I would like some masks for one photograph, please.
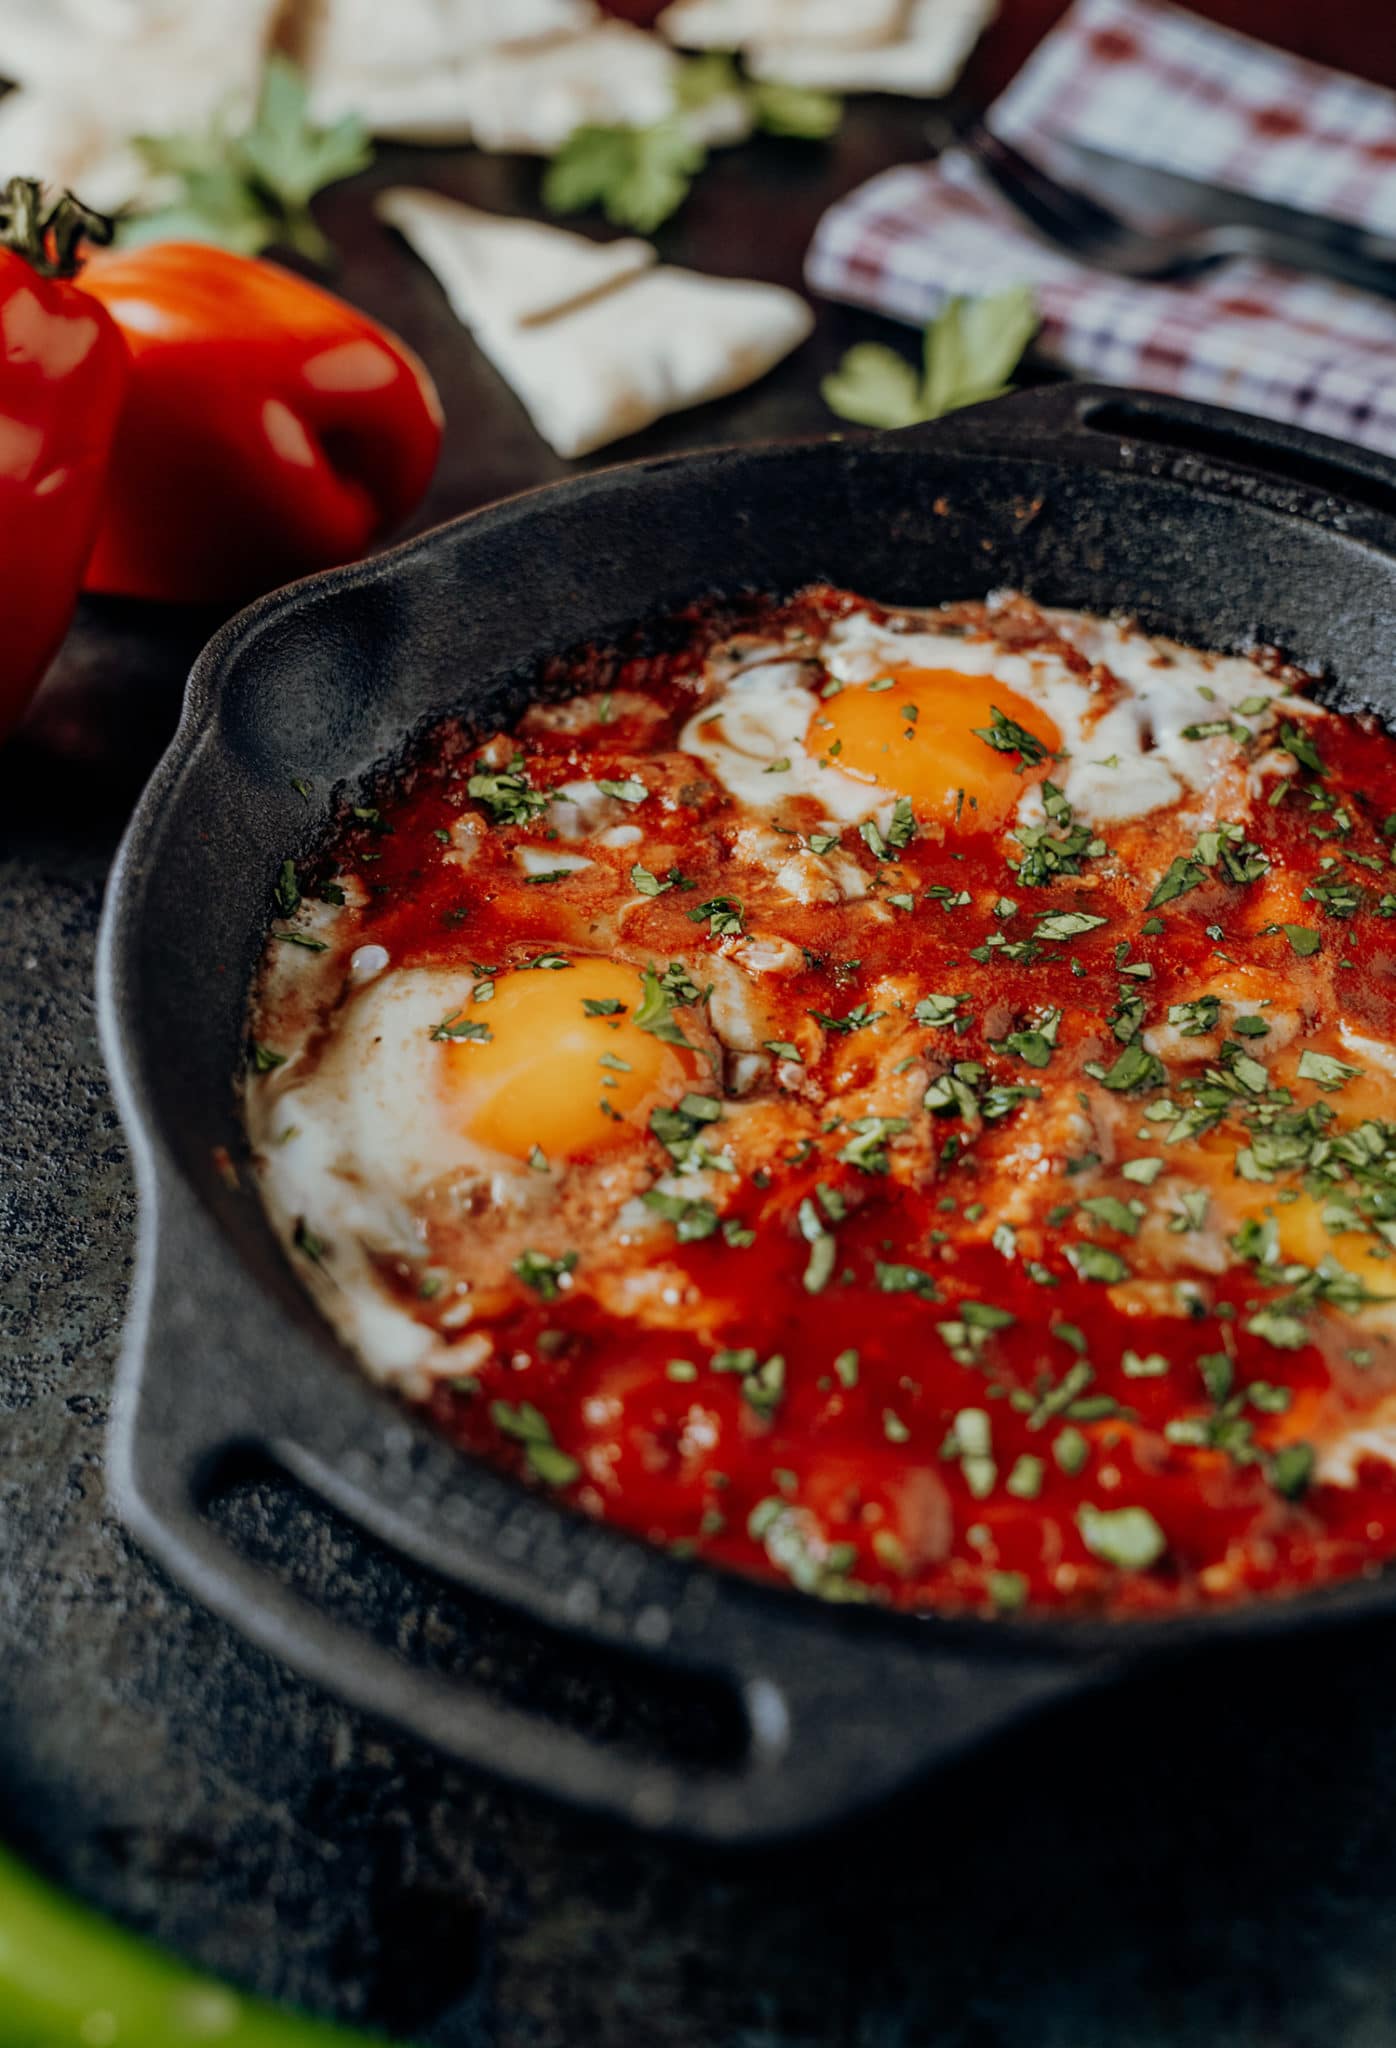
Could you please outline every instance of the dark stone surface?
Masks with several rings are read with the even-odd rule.
[[[1178,1666],[1047,1719],[845,1837],[737,1864],[621,1836],[466,1777],[295,1680],[198,1610],[145,1562],[111,1519],[102,1496],[103,1429],[130,1262],[134,1208],[126,1152],[101,1070],[89,987],[100,890],[121,821],[175,714],[182,667],[208,622],[89,607],[26,735],[0,758],[0,1807],[4,1836],[83,1895],[218,1970],[272,1994],[453,2048],[1066,2048],[1263,2043],[1269,2048],[1386,2048],[1396,2030],[1396,1781],[1387,1702],[1396,1688],[1396,1638],[1377,1627],[1274,1643]],[[430,518],[559,472],[404,251],[370,224],[365,182],[332,198],[326,221],[350,254],[343,285],[418,344],[442,385],[453,427]],[[791,277],[813,217],[837,187],[916,148],[924,112],[862,112],[832,157],[763,145],[723,161],[669,240],[669,252],[710,269]],[[812,347],[749,396],[677,420],[617,452],[821,427],[815,375],[863,325],[828,312]],[[536,172],[464,155],[418,159],[400,152],[375,177],[417,177],[496,205],[527,203]],[[270,1528],[329,1579],[363,1575],[354,1541],[290,1504],[273,1510]],[[434,1627],[430,1591],[409,1592],[398,1623],[405,1639]]]

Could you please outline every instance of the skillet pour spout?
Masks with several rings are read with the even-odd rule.
[[[110,1481],[115,1506],[139,1539],[201,1600],[296,1669],[467,1763],[632,1822],[729,1845],[761,1842],[840,1820],[1041,1708],[1177,1648],[1390,1607],[1392,1579],[1363,1580],[1297,1599],[1128,1624],[893,1617],[742,1582],[587,1522],[454,1450],[352,1367],[288,1270],[258,1202],[226,1169],[245,1154],[232,1080],[243,1055],[245,1001],[281,861],[306,854],[327,828],[333,792],[399,752],[411,734],[450,709],[495,726],[518,717],[546,659],[580,643],[607,643],[702,596],[792,592],[817,579],[917,608],[1012,585],[1046,604],[1134,615],[1145,629],[1225,651],[1265,642],[1334,682],[1330,702],[1396,717],[1396,464],[1320,437],[1164,397],[1068,384],[1014,395],[903,433],[731,449],[598,471],[473,514],[368,562],[309,579],[264,599],[223,628],[193,668],[180,729],[134,816],[112,875],[101,935],[98,991],[103,1042],[141,1181],[140,1251],[112,1427]],[[737,1732],[722,1756],[693,1765],[560,1720],[538,1699],[492,1695],[475,1670],[453,1675],[387,1648],[396,1620],[386,1579],[351,1614],[307,1582],[304,1559],[239,1548],[218,1503],[243,1475],[271,1467],[416,1569],[539,1632],[544,1649],[580,1642],[640,1691],[655,1670],[723,1697]]]

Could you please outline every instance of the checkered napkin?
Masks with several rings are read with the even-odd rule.
[[[1033,286],[1043,320],[1041,352],[1077,374],[1189,396],[1297,424],[1396,454],[1396,302],[1250,261],[1229,262],[1186,284],[1137,283],[1113,278],[1063,257],[1027,233],[967,157],[953,150],[935,162],[895,168],[856,190],[820,221],[806,264],[813,291],[923,325],[951,294],[988,292],[1024,280]],[[1054,135],[1184,175],[1396,235],[1396,96],[1221,29],[1159,0],[1078,0],[988,113],[992,129],[1058,175],[1067,176]]]

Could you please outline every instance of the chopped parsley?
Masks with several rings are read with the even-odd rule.
[[[690,920],[696,923],[708,922],[710,933],[717,938],[739,935],[743,930],[743,910],[740,902],[725,896],[717,896],[687,912]]]
[[[527,1465],[535,1475],[549,1485],[564,1486],[573,1483],[582,1473],[579,1462],[556,1447],[549,1423],[539,1410],[527,1401],[514,1404],[497,1398],[490,1403],[489,1412],[492,1421],[501,1434],[521,1445]]]
[[[642,999],[632,1019],[638,1028],[668,1043],[684,1046],[691,1045],[674,1015],[674,999],[662,978],[650,968],[641,969]]]
[[[273,891],[275,906],[280,915],[290,917],[294,915],[302,899],[294,861],[288,857],[282,862]]]
[[[1157,1562],[1167,1551],[1167,1538],[1152,1514],[1140,1505],[1101,1510],[1091,1503],[1082,1502],[1075,1519],[1083,1542],[1092,1555],[1121,1569],[1145,1570]]]
[[[653,1212],[673,1224],[678,1242],[690,1242],[705,1239],[715,1234],[719,1223],[718,1213],[710,1201],[699,1199],[689,1199],[668,1194],[658,1190],[648,1190],[640,1199]]]
[[[868,819],[859,828],[860,834],[877,860],[884,862],[892,860],[915,837],[916,827],[910,799],[899,795],[894,805],[891,819],[885,835],[874,820]]]
[[[1057,1035],[1063,1014],[1060,1009],[1053,1009],[1034,1027],[1012,1031],[1003,1040],[995,1042],[998,1049],[1013,1053],[1031,1067],[1043,1070],[1048,1066],[1057,1041]]]
[[[1365,1070],[1359,1066],[1348,1064],[1334,1057],[1306,1048],[1301,1052],[1298,1065],[1298,1073],[1301,1078],[1312,1080],[1325,1090],[1332,1091],[1342,1088],[1347,1081],[1361,1077]]]
[[[1034,932],[1035,940],[1047,942],[1064,942],[1099,928],[1108,922],[1101,914],[1078,911],[1068,911],[1048,914],[1040,918]]]
[[[1130,1268],[1122,1257],[1112,1249],[1086,1240],[1066,1246],[1066,1256],[1081,1279],[1110,1284],[1121,1282],[1130,1277]]]
[[[1319,777],[1325,774],[1324,764],[1307,732],[1302,727],[1287,722],[1280,728],[1279,743],[1300,765]]]
[[[867,1174],[883,1174],[890,1170],[890,1160],[887,1148],[888,1141],[908,1129],[907,1118],[885,1118],[871,1115],[853,1120],[849,1127],[852,1134],[837,1155],[839,1160]]]
[[[877,1260],[874,1265],[875,1284],[879,1291],[890,1294],[911,1293],[926,1301],[937,1301],[940,1297],[933,1276],[915,1265]]]
[[[570,1251],[556,1258],[531,1250],[525,1250],[513,1261],[512,1272],[545,1302],[551,1303],[559,1299],[565,1285],[578,1262],[578,1253]]]
[[[991,705],[991,724],[989,728],[972,728],[973,733],[996,751],[1007,754],[1016,753],[1020,756],[1020,773],[1025,768],[1039,765],[1048,758],[1049,748],[1027,729],[1004,714],[998,707]]]
[[[963,995],[932,994],[920,999],[914,1007],[913,1016],[918,1024],[932,1028],[955,1027],[959,1021],[957,1017],[958,1006],[967,999]]]
[[[493,823],[505,825],[524,825],[539,817],[551,802],[551,794],[534,788],[527,772],[520,763],[506,771],[494,772],[476,771],[467,781],[467,793],[487,808]]]
[[[489,1025],[483,1021],[468,1019],[459,1011],[446,1016],[430,1033],[430,1038],[435,1041],[476,1042],[486,1043],[492,1041],[494,1035]]]

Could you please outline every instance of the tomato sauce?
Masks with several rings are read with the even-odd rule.
[[[1209,862],[1183,807],[1087,834],[1093,845],[1033,882],[1012,827],[965,818],[878,848],[846,826],[840,843],[863,869],[867,894],[834,903],[797,901],[742,851],[743,806],[676,745],[704,692],[704,656],[736,635],[818,637],[860,600],[820,588],[789,606],[687,620],[662,653],[591,653],[555,668],[543,696],[611,699],[606,722],[524,720],[503,746],[447,723],[343,823],[306,890],[351,871],[365,883],[350,937],[383,948],[397,970],[443,966],[498,988],[546,949],[623,959],[657,975],[676,961],[664,1015],[693,1046],[710,1042],[704,968],[762,933],[800,954],[761,983],[773,1028],[760,1081],[765,1137],[706,1201],[673,1197],[659,1233],[636,1242],[634,1266],[662,1268],[675,1303],[645,1314],[589,1283],[593,1244],[523,1265],[462,1328],[490,1342],[460,1373],[436,1373],[418,1397],[447,1436],[579,1510],[678,1551],[831,1598],[989,1614],[1039,1608],[1149,1614],[1300,1588],[1377,1569],[1396,1549],[1396,1462],[1379,1440],[1396,1415],[1396,1355],[1380,1298],[1396,1298],[1396,1127],[1380,1113],[1392,1081],[1354,1042],[1396,1048],[1396,904],[1391,883],[1396,746],[1365,717],[1293,723],[1288,777],[1256,771],[1235,834]],[[580,870],[523,878],[517,852],[559,845],[545,809],[515,820],[469,794],[480,774],[517,775],[528,790],[640,780],[630,844]],[[714,1110],[630,1132],[614,1155],[650,1183],[721,1142],[734,1069],[729,1050],[688,1083]],[[445,1316],[413,1260],[377,1255],[378,1281],[413,1318]],[[1085,666],[1026,603],[994,621],[1005,644],[1048,645]],[[469,865],[446,859],[464,816],[485,811]],[[1054,771],[1030,746],[1009,763],[1024,787]],[[792,799],[781,828],[807,844],[813,814]],[[1240,977],[1260,992],[1248,1007],[1206,993]],[[1257,663],[1278,692],[1305,684],[1269,655]],[[942,616],[982,631],[984,608],[966,604]],[[625,1266],[612,1219],[604,1255]],[[1051,844],[1075,845],[1059,813]],[[637,900],[636,868],[659,886]],[[898,1009],[879,990],[913,989]]]

